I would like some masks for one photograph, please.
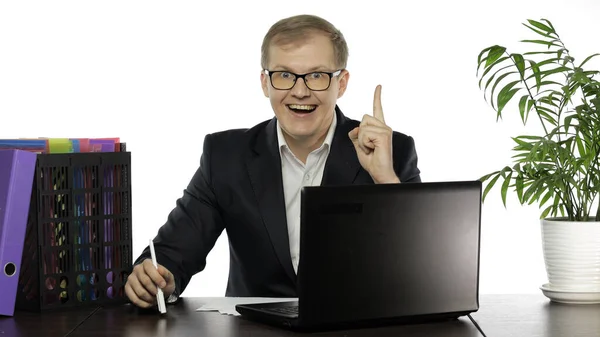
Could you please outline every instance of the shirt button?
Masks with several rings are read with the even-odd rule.
[[[310,177],[310,174],[306,174],[305,176],[305,180],[308,181],[309,181]]]

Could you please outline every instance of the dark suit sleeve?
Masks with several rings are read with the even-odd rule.
[[[418,167],[418,157],[416,151],[414,139],[410,136],[403,135],[399,135],[393,139],[395,139],[394,143],[394,161],[395,171],[401,182],[421,182],[420,171]]]
[[[176,206],[169,214],[166,222],[159,230],[154,240],[154,244],[158,263],[166,267],[175,277],[176,287],[175,294],[179,295],[184,291],[192,276],[205,268],[207,255],[224,229],[224,225],[216,199],[215,192],[212,185],[212,175],[213,169],[211,161],[211,136],[207,134],[205,138],[199,167],[183,194],[176,202]],[[147,246],[135,263],[139,263],[151,256]]]

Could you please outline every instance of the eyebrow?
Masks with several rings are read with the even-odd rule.
[[[307,73],[309,73],[317,71],[329,71],[329,67],[324,66],[320,65],[322,66],[311,67],[313,68],[308,69]],[[277,65],[272,68],[273,71],[286,71],[293,72],[291,69],[285,66],[279,65]]]

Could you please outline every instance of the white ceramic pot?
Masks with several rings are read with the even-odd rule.
[[[546,296],[558,302],[577,303],[600,303],[600,222],[596,221],[580,222],[568,221],[562,218],[541,219],[541,226],[543,253],[549,283],[542,286],[542,290]]]

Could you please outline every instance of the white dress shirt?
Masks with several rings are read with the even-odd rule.
[[[297,273],[299,259],[300,239],[300,214],[301,188],[304,186],[313,186],[320,185],[323,175],[325,165],[329,152],[335,129],[337,122],[337,117],[334,112],[333,120],[325,139],[322,145],[317,149],[311,152],[308,156],[305,165],[292,153],[287,144],[278,121],[277,124],[277,132],[281,161],[284,194],[286,209],[287,224],[290,248],[291,258],[294,269]]]

